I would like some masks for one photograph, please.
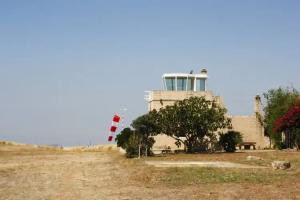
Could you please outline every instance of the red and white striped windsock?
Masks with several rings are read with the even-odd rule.
[[[116,114],[116,116],[115,114],[112,120],[112,124],[110,128],[110,134],[108,138],[108,140],[110,143],[113,139],[113,137],[118,127],[119,121],[120,123],[121,118],[120,116]]]

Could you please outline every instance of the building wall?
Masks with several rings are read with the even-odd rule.
[[[232,127],[234,131],[237,131],[241,133],[243,137],[243,141],[246,142],[256,142],[256,148],[258,149],[262,149],[268,147],[268,138],[264,136],[264,130],[256,115],[251,115],[249,116],[231,116],[232,122]]]
[[[175,139],[169,136],[162,134],[158,134],[160,135],[154,136],[155,142],[152,149],[155,154],[157,153],[161,153],[162,150],[168,149],[168,147],[170,147],[172,151],[177,150],[184,150],[184,146],[183,144],[179,147],[177,147],[175,143],[176,141]]]
[[[269,143],[267,138],[264,136],[264,132],[263,127],[258,118],[257,114],[261,115],[261,111],[260,104],[261,106],[260,98],[256,95],[254,103],[254,114],[249,116],[231,116],[232,122],[233,130],[241,133],[243,137],[243,142],[256,142],[256,148],[261,149],[267,147]],[[159,110],[159,109],[168,105],[173,105],[177,101],[183,100],[192,97],[199,97],[204,96],[208,100],[215,100],[221,107],[225,107],[224,103],[222,98],[218,96],[214,96],[212,92],[207,91],[203,92],[179,91],[150,91],[148,99],[148,107],[149,111],[154,109]],[[176,140],[168,136],[164,135],[160,135],[153,137],[156,141],[153,147],[153,151],[170,147],[174,150],[177,149],[181,149],[184,147],[179,148],[174,144]]]
[[[148,95],[149,95],[148,100],[148,109],[149,111],[154,110],[154,109],[159,110],[159,109],[169,105],[169,106],[173,105],[176,101],[180,101],[192,97],[205,97],[206,99],[211,101],[214,100],[222,107],[224,107],[223,99],[222,98],[218,96],[214,96],[212,92],[208,91],[164,91],[159,90],[155,91],[150,91]],[[173,150],[183,150],[185,146],[177,147],[175,144],[176,140],[173,138],[169,136],[161,134],[162,135],[155,136],[154,138],[156,142],[153,146],[153,149],[154,153],[157,153],[162,152],[160,151],[169,147]]]
[[[159,109],[168,105],[173,105],[176,101],[180,101],[192,97],[199,97],[203,96],[208,100],[215,100],[220,106],[224,107],[224,104],[222,98],[218,96],[213,96],[212,92],[206,91],[207,92],[203,92],[197,91],[198,92],[188,91],[161,91],[157,90],[159,91],[153,91],[149,92],[149,99],[148,110],[155,110],[153,109],[159,110]]]

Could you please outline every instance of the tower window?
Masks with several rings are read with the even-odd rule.
[[[177,90],[180,91],[185,91],[186,89],[186,78],[182,78],[178,77],[177,80]]]
[[[175,90],[175,79],[173,78],[165,78],[166,83],[166,87],[168,91],[172,91]]]
[[[200,78],[199,80],[199,77],[196,81],[196,90],[199,91],[205,91],[205,79]]]

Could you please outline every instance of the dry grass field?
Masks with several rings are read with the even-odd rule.
[[[140,159],[127,159],[117,151],[109,148],[102,148],[90,149],[76,148],[65,150],[58,148],[25,145],[7,144],[0,143],[0,199],[29,199],[93,199],[97,200],[114,199],[175,199],[284,199],[300,199],[300,152],[271,151],[267,152],[245,152],[230,154],[223,153],[215,154],[199,154],[191,155],[181,154],[158,157],[151,157]],[[144,161],[227,161],[256,166],[265,166],[265,169],[242,169],[185,167],[159,168],[147,165]],[[292,168],[284,171],[274,170],[270,167],[271,160],[290,160]],[[249,161],[245,160],[248,155],[259,156],[263,160]]]

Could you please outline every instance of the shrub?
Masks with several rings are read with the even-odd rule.
[[[219,143],[220,146],[227,152],[235,152],[236,150],[236,145],[242,142],[242,137],[240,133],[235,131],[230,131],[225,134],[220,134]]]
[[[151,156],[153,155],[153,152],[151,151],[152,147],[155,142],[154,138],[140,132],[136,130],[132,130],[131,128],[126,128],[122,130],[120,134],[118,134],[115,140],[116,140],[117,144],[118,147],[122,147],[126,152],[126,157],[131,158],[133,158],[139,156],[139,152],[140,150],[140,155]]]

